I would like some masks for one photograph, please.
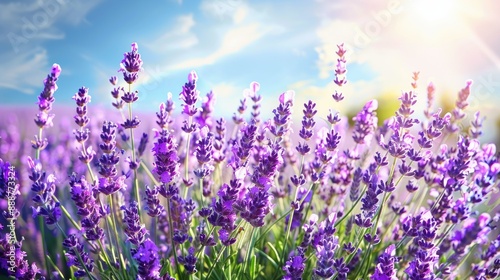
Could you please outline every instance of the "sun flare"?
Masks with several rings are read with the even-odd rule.
[[[442,23],[450,21],[455,20],[458,15],[458,1],[452,0],[421,0],[419,1],[415,1],[414,6],[414,10],[422,20],[429,22],[436,23]]]

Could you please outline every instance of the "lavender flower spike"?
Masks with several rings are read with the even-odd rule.
[[[374,131],[377,126],[378,118],[377,120],[376,111],[378,107],[378,103],[377,100],[372,100],[365,104],[363,108],[353,119],[355,126],[353,134],[353,140],[358,144],[366,144],[370,143],[371,138]]]
[[[159,255],[157,245],[148,238],[139,246],[136,252],[133,257],[138,264],[138,271],[137,280],[157,280],[161,279],[159,269],[160,271]]]
[[[396,250],[394,243],[384,250],[384,253],[379,256],[378,263],[375,268],[375,273],[369,278],[372,280],[397,280],[396,271],[394,265],[397,261],[397,257],[395,257],[395,248]]]
[[[133,84],[138,78],[138,73],[142,68],[143,63],[140,55],[138,52],[138,43],[131,43],[131,51],[124,53],[124,57],[120,64],[119,72],[123,72],[124,80],[129,84]]]

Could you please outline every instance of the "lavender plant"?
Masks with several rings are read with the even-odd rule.
[[[302,118],[298,126],[292,123],[296,102],[294,91],[285,91],[274,101],[259,94],[261,84],[251,82],[231,120],[219,117],[214,109],[216,93],[211,91],[199,103],[198,74],[192,70],[180,89],[181,111],[177,112],[171,93],[158,109],[153,127],[141,126],[138,117],[133,117],[132,106],[142,95],[131,87],[138,81],[143,64],[137,44],[133,43],[121,62],[124,86],[114,76],[110,80],[117,118],[102,118],[90,113],[91,90],[81,87],[73,97],[76,103],[75,127],[62,129],[50,128],[57,119],[51,112],[61,67],[54,63],[39,97],[35,123],[39,130],[29,151],[20,136],[26,134],[5,123],[0,124],[0,205],[2,209],[0,243],[0,273],[14,279],[370,279],[498,279],[500,271],[499,199],[500,157],[494,144],[480,142],[483,119],[477,111],[471,124],[466,124],[467,99],[473,89],[471,80],[460,90],[454,110],[446,113],[433,105],[436,93],[433,83],[427,87],[427,105],[421,115],[415,111],[418,96],[418,73],[413,74],[410,90],[401,94],[399,107],[390,119],[378,120],[378,100],[368,101],[349,123],[346,116],[332,107],[330,115],[320,116],[312,99],[303,104]],[[347,85],[347,50],[339,44],[334,83],[338,88],[332,96],[332,105],[346,98],[339,89]],[[260,102],[275,102],[271,120],[261,112]],[[71,153],[61,153],[68,145],[73,140]],[[247,98],[253,102],[251,111],[247,113]]]

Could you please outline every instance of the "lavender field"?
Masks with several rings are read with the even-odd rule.
[[[94,109],[91,101],[92,91],[85,87],[74,90],[74,108],[57,110],[59,85],[65,66],[54,64],[46,77],[40,77],[40,93],[33,108],[3,111],[0,126],[0,206],[2,210],[0,242],[0,273],[8,279],[423,279],[498,279],[500,274],[499,195],[499,154],[494,144],[481,142],[484,117],[480,112],[467,116],[468,102],[474,83],[469,80],[458,86],[453,107],[448,113],[435,105],[439,93],[432,85],[420,82],[418,73],[408,73],[408,86],[402,89],[397,108],[388,119],[379,119],[379,103],[376,99],[366,102],[353,118],[334,108],[344,101],[343,89],[348,86],[346,48],[340,43],[336,51],[336,66],[332,71],[335,94],[300,104],[293,89],[272,98],[261,94],[259,82],[251,82],[231,117],[221,117],[214,110],[217,94],[211,91],[201,93],[197,86],[203,79],[194,71],[186,73],[185,83],[156,107],[156,115],[133,110],[141,101],[141,92],[136,90],[144,64],[137,44],[133,43],[123,56],[118,77],[110,73],[108,94],[115,100],[105,108]],[[320,115],[315,106],[326,100],[333,105],[328,115]],[[417,100],[428,104],[423,112],[415,112]],[[273,112],[261,112],[264,103],[273,105]],[[292,122],[292,112],[301,114],[301,121]]]

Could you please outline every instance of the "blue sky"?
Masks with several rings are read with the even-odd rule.
[[[402,90],[410,90],[412,71],[421,71],[418,89],[422,97],[420,104],[425,104],[425,88],[431,80],[437,88],[438,100],[454,98],[467,79],[475,80],[471,100],[471,110],[483,109],[487,114],[497,112],[493,102],[500,94],[500,26],[496,12],[500,10],[500,1],[488,0],[471,1],[461,0],[348,0],[284,1],[206,0],[196,1],[168,0],[144,1],[64,0],[22,1],[2,0],[0,4],[0,61],[4,70],[0,78],[1,105],[34,105],[44,78],[53,62],[60,64],[63,70],[56,95],[56,106],[73,105],[71,97],[81,85],[90,88],[93,106],[109,107],[111,87],[107,81],[110,76],[118,75],[119,63],[132,42],[137,42],[144,62],[144,68],[137,88],[140,92],[139,109],[153,110],[165,99],[168,91],[176,98],[189,72],[196,69],[199,77],[198,87],[203,95],[212,89],[217,97],[216,109],[222,114],[233,114],[243,91],[253,81],[259,82],[265,99],[263,110],[269,112],[276,104],[278,95],[287,90],[295,90],[298,105],[310,99],[318,102],[321,114],[329,109],[360,108],[363,103],[382,94],[398,97]],[[337,89],[332,81],[335,58],[336,45],[343,42],[347,45],[347,85],[341,88],[347,98],[342,104],[334,104],[330,96]]]

